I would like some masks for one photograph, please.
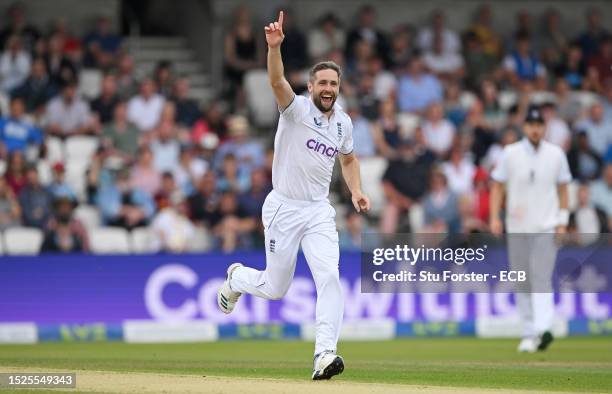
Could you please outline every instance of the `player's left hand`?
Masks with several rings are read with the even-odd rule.
[[[352,202],[357,212],[365,212],[369,211],[370,207],[370,201],[368,197],[360,191],[359,192],[353,193],[352,196]]]

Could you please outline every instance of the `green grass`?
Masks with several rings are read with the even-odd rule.
[[[576,392],[612,392],[612,338],[603,337],[561,339],[556,341],[546,353],[520,354],[515,352],[516,340],[488,340],[469,338],[411,339],[376,342],[343,342],[339,350],[345,359],[346,371],[337,379],[351,381],[490,388],[503,388]],[[0,345],[0,366],[59,368],[77,372],[83,370],[128,371],[175,373],[222,376],[267,377],[305,380],[310,376],[313,344],[299,341],[224,341],[212,343],[182,344],[69,343],[49,343],[33,345]]]

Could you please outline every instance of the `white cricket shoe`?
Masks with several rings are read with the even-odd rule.
[[[241,295],[241,293],[233,291],[230,286],[230,282],[231,276],[234,270],[239,267],[244,265],[240,263],[233,263],[228,267],[226,279],[218,291],[218,296],[217,298],[219,307],[223,313],[228,314],[232,312],[234,308],[236,303]]]
[[[325,351],[315,356],[314,360],[314,364],[312,378],[314,380],[329,380],[332,376],[338,375],[342,373],[344,369],[344,365],[343,358],[332,351]]]
[[[518,349],[517,347],[518,352],[525,353],[533,353],[537,351],[538,347],[538,340],[535,338],[529,337],[525,337],[527,338],[523,338],[519,344]]]

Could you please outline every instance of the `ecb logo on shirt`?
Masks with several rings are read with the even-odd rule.
[[[314,117],[313,116],[313,120],[315,124],[317,127],[321,127],[322,125],[322,121],[316,119],[318,118]]]

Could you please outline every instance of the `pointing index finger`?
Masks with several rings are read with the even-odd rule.
[[[281,10],[279,13],[278,24],[279,22],[280,28],[282,28],[284,16],[284,12]]]

